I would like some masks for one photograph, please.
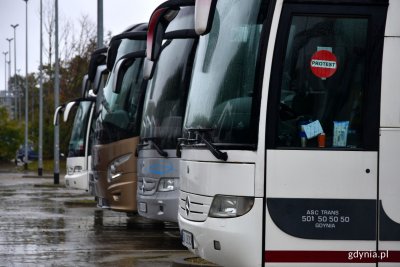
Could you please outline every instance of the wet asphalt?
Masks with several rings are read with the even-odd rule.
[[[174,266],[173,262],[188,257],[194,257],[181,244],[177,224],[168,224],[147,220],[137,215],[129,216],[123,213],[96,208],[93,198],[83,191],[66,189],[62,178],[59,185],[54,185],[51,175],[46,178],[37,178],[34,173],[28,173],[0,171],[0,266],[114,266],[165,267]]]

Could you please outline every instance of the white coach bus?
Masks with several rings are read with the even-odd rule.
[[[201,34],[195,59],[184,124],[183,137],[181,146],[179,223],[184,244],[201,257],[224,266],[400,266],[400,37],[400,0],[196,0],[196,33]]]
[[[85,75],[82,82],[82,97],[71,101],[58,107],[55,112],[54,119],[54,125],[59,124],[59,116],[63,113],[64,122],[68,120],[72,113],[75,115],[70,139],[69,141],[68,152],[66,162],[66,166],[65,185],[70,188],[79,189],[88,191],[89,183],[89,176],[91,169],[91,148],[93,133],[92,121],[95,107],[96,97],[94,93],[104,86],[105,77],[109,74],[105,67],[107,48],[101,48],[92,53],[89,65],[88,74]],[[76,113],[70,111],[75,110],[76,106]]]

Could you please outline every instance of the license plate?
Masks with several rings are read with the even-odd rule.
[[[98,207],[103,208],[109,207],[108,206],[107,201],[103,198],[99,197],[98,196],[97,203]]]
[[[99,197],[97,199],[97,205],[98,207],[102,207],[103,205],[103,199]]]
[[[195,248],[193,246],[193,234],[187,231],[183,230],[182,231],[182,244],[187,247],[191,249]]]
[[[139,211],[142,212],[146,213],[147,211],[147,204],[143,202],[140,202],[139,205]]]

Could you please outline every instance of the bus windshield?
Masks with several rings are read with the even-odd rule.
[[[97,99],[98,108],[95,129],[96,141],[101,144],[106,144],[139,135],[138,115],[139,109],[138,108],[142,85],[142,72],[143,58],[137,58],[134,62],[128,69],[123,78],[122,84],[119,93],[114,93],[112,89],[113,80],[115,77],[115,73],[111,72],[106,85],[103,90],[100,90]],[[123,39],[119,45],[116,62],[123,56],[128,53],[140,51],[145,49],[145,41]]]
[[[88,125],[88,121],[90,113],[91,102],[84,101],[79,104],[74,120],[73,127],[69,144],[68,157],[81,157],[85,156],[85,149],[86,133]]]
[[[254,106],[259,100],[255,96],[255,77],[262,23],[265,15],[259,13],[267,8],[260,8],[264,1],[260,0],[239,1],[234,4],[229,0],[218,1],[211,31],[208,35],[200,38],[199,45],[196,55],[184,126],[184,134],[188,136],[188,129],[212,129],[209,135],[213,143],[236,144],[256,144],[256,138],[250,138],[254,129],[258,129],[258,121],[251,119]]]
[[[159,145],[164,149],[176,147],[177,138],[181,135],[182,117],[185,109],[188,84],[185,80],[185,73],[187,61],[193,46],[193,39],[177,40],[172,41],[163,51],[157,64],[153,79],[149,83],[145,101],[141,132],[141,138],[155,138],[159,139]]]
[[[163,149],[169,149],[176,148],[177,138],[181,136],[183,117],[185,110],[191,70],[193,62],[193,56],[191,56],[195,50],[195,41],[192,39],[174,39],[172,40],[167,40],[164,45],[165,47],[158,60],[153,77],[148,84],[145,101],[141,130],[141,138],[146,138],[157,139],[157,144]],[[187,7],[180,10],[178,17],[172,21],[168,27],[167,32],[171,32],[179,30],[185,27],[193,28],[193,7]]]

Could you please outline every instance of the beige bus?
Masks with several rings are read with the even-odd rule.
[[[137,210],[136,198],[137,180],[135,153],[140,133],[141,104],[146,84],[142,77],[142,69],[145,53],[147,24],[138,24],[119,35],[113,37],[111,41],[107,56],[107,67],[111,72],[105,87],[97,92],[97,99],[94,123],[94,141],[92,149],[92,171],[89,181],[90,191],[96,198],[99,207],[130,213]]]

